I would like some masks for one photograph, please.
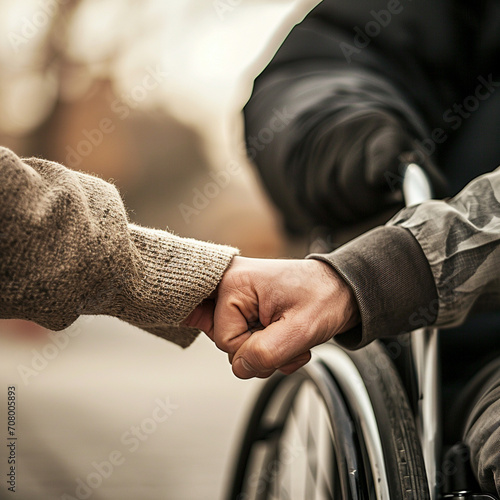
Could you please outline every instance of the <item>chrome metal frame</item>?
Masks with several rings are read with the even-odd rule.
[[[439,386],[438,339],[438,330],[433,328],[424,328],[411,333],[411,351],[417,394],[417,409],[416,422],[422,448],[428,481],[431,500],[435,500],[438,494],[437,481],[438,462],[440,455],[441,432],[439,426],[439,411],[440,407]],[[403,195],[407,207],[424,202],[432,198],[432,188],[430,182],[421,167],[413,163],[406,166],[403,183]]]

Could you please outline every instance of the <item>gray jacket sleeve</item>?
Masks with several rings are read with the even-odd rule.
[[[500,168],[491,173],[477,178],[452,199],[447,201],[431,201],[404,209],[389,221],[387,225],[367,233],[330,254],[308,256],[329,262],[353,288],[361,313],[361,326],[336,337],[338,341],[349,348],[358,348],[377,338],[396,334],[431,325],[446,328],[460,325],[471,312],[492,310],[500,307]]]

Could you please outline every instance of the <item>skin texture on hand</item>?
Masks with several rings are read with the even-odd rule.
[[[355,326],[359,321],[359,312],[352,290],[328,264],[315,260],[270,260],[235,257],[219,285],[215,300],[206,301],[195,309],[185,322],[206,332],[219,348],[228,354],[234,374],[239,378],[268,377],[278,369],[286,374],[291,373],[308,362],[311,356],[310,349]]]

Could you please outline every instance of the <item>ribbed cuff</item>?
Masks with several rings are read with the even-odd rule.
[[[166,232],[129,225],[132,243],[138,253],[136,261],[139,274],[137,282],[130,283],[126,288],[130,296],[124,301],[125,306],[119,314],[120,318],[151,333],[185,347],[189,346],[198,335],[199,330],[179,325],[193,310],[197,306],[214,291],[231,261],[238,252],[235,248],[179,237]]]
[[[348,243],[330,254],[314,254],[307,256],[329,263],[353,289],[361,315],[361,325],[336,336],[335,340],[346,348],[355,349],[362,347],[375,339],[402,333],[433,324],[436,320],[438,311],[438,297],[433,277],[428,263],[420,246],[409,230],[399,227],[384,226],[373,230]]]

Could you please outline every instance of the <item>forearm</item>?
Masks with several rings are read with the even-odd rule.
[[[330,264],[353,290],[360,313],[361,323],[354,328],[337,336],[336,340],[350,349],[356,349],[365,345],[378,338],[397,334],[435,323],[438,306],[437,294],[432,274],[422,249],[411,233],[404,228],[387,226],[372,230],[329,254],[312,254],[308,258],[315,258]]]
[[[328,255],[311,256],[329,262],[344,278],[355,292],[361,315],[361,323],[359,327],[339,336],[338,340],[351,348],[358,348],[377,338],[401,333],[425,326],[451,327],[461,324],[472,311],[493,309],[500,307],[500,203],[500,169],[474,181],[450,201],[431,201],[402,210],[386,225],[362,236]]]
[[[9,150],[1,149],[0,154],[0,223],[3,231],[0,240],[0,317],[29,319],[53,330],[64,329],[82,314],[106,314],[118,317],[155,334],[185,346],[194,340],[197,331],[178,325],[194,308],[215,289],[236,250],[230,248],[177,237],[164,231],[154,231],[129,224],[125,209],[118,193],[113,186],[95,177],[71,171],[57,164],[37,159],[21,160]]]

